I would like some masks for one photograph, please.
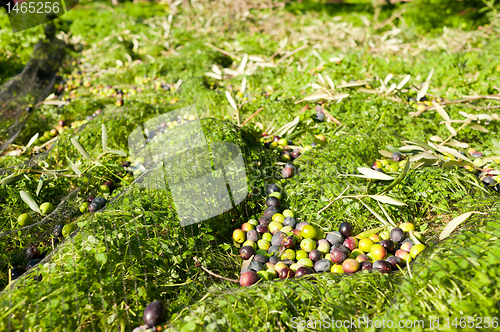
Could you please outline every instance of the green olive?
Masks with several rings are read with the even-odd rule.
[[[87,202],[85,202],[81,204],[79,208],[80,212],[83,213],[87,212],[88,211],[89,203]]]
[[[33,223],[33,219],[31,215],[27,213],[26,213],[19,215],[17,222],[18,220],[19,225],[23,227],[29,225]]]
[[[48,202],[44,202],[46,203],[41,204],[39,208],[43,215],[49,214],[54,211],[54,207],[52,203]]]
[[[62,230],[62,235],[65,237],[67,237],[73,233],[73,231],[77,229],[77,226],[74,224],[68,224],[64,226]]]

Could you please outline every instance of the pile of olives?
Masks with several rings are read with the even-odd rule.
[[[396,172],[401,170],[405,168],[406,160],[402,160],[404,159],[404,155],[399,152],[394,152],[391,157],[392,158],[384,158],[376,160],[371,166],[371,168],[375,170],[383,173],[388,172]]]
[[[296,173],[296,169],[292,161],[300,156],[302,152],[310,150],[314,148],[326,146],[327,140],[325,136],[321,134],[318,135],[315,135],[313,141],[311,145],[307,145],[303,147],[293,146],[293,142],[279,136],[274,136],[272,140],[264,142],[264,147],[271,150],[278,152],[280,161],[285,163],[284,167],[282,171],[282,175],[284,179],[292,178]],[[267,132],[262,135],[267,137]]]
[[[428,100],[426,96],[424,96],[417,101],[417,99],[413,97],[408,97],[407,100],[410,106],[420,112],[424,110],[427,106],[432,106],[432,101]],[[444,99],[440,97],[436,98],[438,99],[433,99],[433,101],[437,101],[439,103],[443,103]]]
[[[260,220],[252,219],[233,231],[232,239],[239,248],[239,255],[244,261],[239,281],[241,286],[250,286],[260,280],[271,280],[277,278],[283,279],[325,272],[340,273],[355,273],[362,270],[375,270],[384,273],[395,271],[403,267],[425,249],[422,235],[415,231],[415,225],[407,222],[391,229],[368,231],[353,237],[353,225],[347,221],[340,224],[338,231],[324,232],[321,228],[296,219],[293,211],[287,209],[281,210],[281,195],[276,185],[270,185],[268,189],[269,195],[266,200],[266,208]]]

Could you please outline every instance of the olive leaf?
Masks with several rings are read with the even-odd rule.
[[[386,192],[394,187],[401,182],[405,177],[407,173],[410,168],[411,164],[410,160],[407,160],[405,164],[405,166],[403,170],[397,178],[383,190],[378,194],[380,195]]]
[[[106,152],[110,153],[115,154],[117,155],[126,157],[127,155],[127,153],[126,152],[122,150],[111,149]]]
[[[39,133],[37,133],[33,136],[32,136],[25,148],[27,149],[28,148],[35,142],[39,135]]]
[[[487,133],[489,133],[489,130],[478,124],[470,124],[469,127],[476,130]]]
[[[442,240],[447,237],[462,223],[469,219],[472,215],[473,214],[481,214],[485,215],[487,213],[483,213],[478,211],[471,211],[463,214],[455,218],[448,223],[440,234],[439,236],[439,240]]]
[[[396,226],[396,225],[392,223],[392,224],[386,220],[362,201],[362,199],[358,198],[357,198],[372,214],[384,224],[387,226],[397,227]]]
[[[403,152],[420,151],[426,152],[426,149],[420,146],[416,145],[407,145],[399,148],[400,151]]]
[[[313,101],[321,99],[324,99],[330,96],[327,94],[321,93],[319,94],[315,94],[308,96],[303,99],[305,101]]]
[[[402,206],[406,205],[405,203],[399,200],[388,196],[382,195],[368,195],[368,197],[369,197],[380,202],[393,205],[397,205]]]
[[[282,136],[287,133],[288,133],[289,136],[294,129],[295,129],[298,124],[300,120],[300,119],[297,115],[293,120],[289,122],[280,128],[276,133],[277,136]]]
[[[470,159],[463,155],[459,153],[456,149],[450,148],[440,145],[436,146],[436,147],[440,152],[449,154],[457,158],[458,159],[465,160],[471,163],[473,162]]]
[[[102,138],[103,152],[105,152],[107,151],[108,143],[108,134],[106,126],[103,123],[102,126]]]
[[[420,101],[422,97],[424,97],[427,92],[427,91],[429,87],[429,82],[427,81],[423,83],[421,88],[419,92],[417,94],[417,98],[416,96],[417,101]]]
[[[362,167],[358,167],[357,170],[365,176],[362,176],[370,179],[383,180],[392,180],[395,179],[391,176],[387,175],[387,174],[376,171],[370,168]]]
[[[39,208],[37,204],[31,196],[30,194],[24,191],[20,191],[20,196],[21,198],[32,210],[41,214],[41,210]]]
[[[378,151],[382,156],[390,158],[392,157],[392,153],[388,151],[384,150],[378,150]]]
[[[89,160],[93,160],[92,159],[88,153],[83,147],[79,141],[73,138],[71,138],[71,142],[80,153],[84,157]]]
[[[81,173],[81,172],[77,166],[67,157],[66,157],[71,167],[76,174],[80,175]]]
[[[44,181],[43,180],[43,175],[42,175],[39,180],[38,183],[37,189],[36,191],[36,195],[38,196],[43,186]]]
[[[387,219],[389,223],[395,227],[396,225],[387,212],[380,203],[378,200],[377,203],[378,204],[380,208],[383,212]]]
[[[410,80],[411,76],[412,75],[406,75],[400,83],[398,84],[397,89],[399,90],[404,87],[405,84]]]
[[[7,185],[14,184],[25,175],[21,174],[18,174],[14,173],[10,175],[9,175],[1,180],[0,181],[0,185]]]
[[[226,98],[227,98],[232,108],[236,111],[237,111],[237,107],[235,102],[229,91],[225,91]]]

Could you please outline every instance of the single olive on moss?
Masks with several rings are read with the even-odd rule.
[[[46,215],[52,213],[54,211],[54,207],[53,204],[49,202],[44,202],[46,203],[42,203],[39,208],[42,213],[42,214]]]
[[[40,253],[39,249],[35,246],[31,246],[26,250],[25,255],[26,259],[29,261],[40,257]]]
[[[62,235],[65,237],[67,237],[73,233],[77,228],[78,227],[74,224],[66,224],[62,229]]]
[[[17,222],[18,222],[20,226],[24,227],[25,226],[31,225],[33,222],[34,221],[32,216],[30,214],[26,213],[19,215]]]
[[[52,231],[52,233],[55,237],[59,237],[63,236],[63,232],[62,234],[63,229],[63,225],[59,224],[57,225],[55,225]]]
[[[144,323],[149,327],[153,327],[159,325],[165,319],[166,313],[166,305],[161,301],[157,300],[152,302],[144,309],[143,318]]]

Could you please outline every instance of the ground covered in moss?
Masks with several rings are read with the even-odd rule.
[[[486,171],[498,180],[500,157],[498,108],[500,100],[500,18],[495,5],[481,1],[420,1],[378,7],[361,0],[335,4],[313,2],[192,1],[184,6],[167,2],[112,5],[106,2],[83,2],[56,22],[60,38],[67,43],[67,55],[50,96],[35,108],[26,124],[0,158],[0,287],[0,306],[8,309],[0,314],[0,330],[27,331],[130,331],[142,324],[142,312],[149,302],[161,298],[169,307],[162,331],[241,331],[321,330],[319,320],[363,319],[410,322],[414,331],[436,330],[428,324],[439,319],[442,331],[496,327],[493,318],[500,316],[497,283],[500,278],[498,188],[481,183]],[[251,218],[260,218],[264,205],[266,184],[277,183],[283,191],[285,204],[301,219],[330,232],[345,220],[353,223],[356,233],[383,225],[380,218],[414,223],[426,239],[427,249],[404,270],[395,274],[359,273],[352,275],[320,274],[312,279],[262,282],[248,288],[207,273],[199,265],[226,279],[237,279],[241,263],[231,239],[232,231]],[[238,206],[204,222],[180,227],[171,191],[155,189],[165,178],[148,177],[139,166],[145,159],[132,158],[128,137],[141,123],[193,104],[212,155],[218,142],[231,142],[241,150],[246,167],[248,195]],[[44,36],[42,27],[15,34],[0,30],[0,84],[22,70],[36,41]],[[306,151],[294,163],[299,171],[292,179],[282,179],[280,153],[265,148],[264,143],[275,134],[292,137],[293,145],[304,148],[314,143],[314,135],[325,135],[328,144]],[[407,154],[412,167],[388,173],[399,181],[366,181],[357,170],[398,149]],[[41,263],[12,282],[11,269],[26,266],[25,249],[35,244],[47,254]],[[105,208],[94,213],[79,211],[82,203],[99,194],[109,200]],[[475,212],[446,239],[438,237],[453,218],[468,212]],[[31,209],[22,193],[27,193],[36,208],[43,202],[52,202],[56,211],[44,215]],[[365,195],[383,194],[406,205],[378,204]],[[54,226],[76,225],[74,231],[55,241]],[[21,227],[17,220],[22,213],[31,213],[35,223]],[[117,184],[112,194],[98,192],[107,180]],[[359,324],[337,330],[375,331]],[[175,137],[178,129],[170,122],[163,132]],[[326,113],[325,122],[315,120],[318,108]],[[0,27],[8,27],[8,18],[0,13]],[[192,154],[178,162],[192,167]],[[184,167],[177,176],[190,175],[191,167]],[[482,152],[484,157],[473,157],[470,148]],[[400,329],[385,325],[384,331]]]

